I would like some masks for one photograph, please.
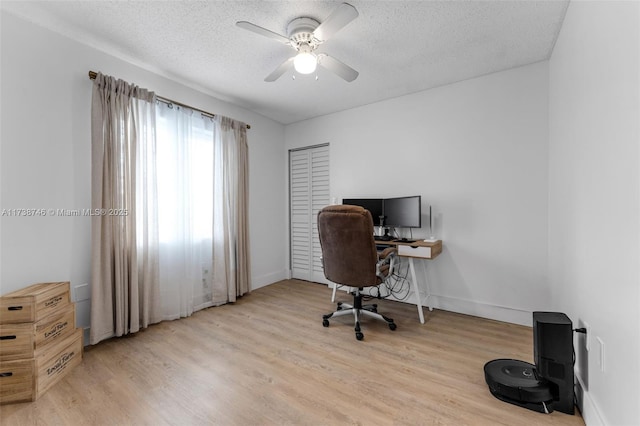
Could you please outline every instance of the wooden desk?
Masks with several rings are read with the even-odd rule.
[[[392,241],[384,241],[376,240],[376,244],[383,245],[393,246],[397,247],[398,252],[398,256],[409,258],[409,266],[411,277],[409,281],[410,289],[415,295],[420,322],[424,325],[423,305],[428,307],[431,312],[434,308],[428,304],[428,300],[431,295],[428,283],[426,276],[422,286],[416,278],[414,263],[414,259],[421,259],[430,260],[436,258],[442,251],[442,241],[438,240],[433,242],[418,240],[414,242]]]

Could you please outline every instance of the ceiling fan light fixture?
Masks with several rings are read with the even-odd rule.
[[[296,71],[291,75],[294,79],[296,74],[313,74],[319,65],[337,75],[349,83],[358,77],[357,71],[336,59],[331,57],[324,53],[315,54],[316,49],[345,26],[358,17],[358,12],[353,6],[347,3],[340,3],[322,23],[315,19],[303,16],[291,20],[287,26],[287,36],[282,35],[246,21],[239,21],[235,23],[239,27],[278,41],[297,50],[296,55],[288,58],[263,80],[267,82],[273,82],[289,71]]]
[[[317,65],[317,57],[313,53],[306,51],[301,51],[294,59],[294,67],[297,72],[301,74],[309,74],[313,73],[316,69]]]

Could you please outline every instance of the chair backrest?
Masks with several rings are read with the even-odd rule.
[[[377,252],[373,232],[373,221],[370,212],[359,206],[341,205],[333,205],[324,208],[319,212],[317,222],[322,253],[322,259],[325,277],[332,282],[353,287],[359,287],[375,286],[380,282],[376,275]]]

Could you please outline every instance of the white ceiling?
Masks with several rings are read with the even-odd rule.
[[[264,78],[294,52],[290,47],[237,27],[235,21],[244,20],[285,35],[288,21],[303,16],[322,21],[342,1],[72,1],[2,2],[3,9],[168,77],[286,124],[548,59],[562,24],[569,0],[523,1],[382,1],[348,0],[359,11],[359,16],[318,49],[359,70],[360,76],[349,83],[320,68],[317,82],[313,76],[299,76],[294,80],[287,73],[274,83],[264,82]]]

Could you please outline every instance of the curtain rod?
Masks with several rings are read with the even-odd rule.
[[[210,113],[206,111],[184,104],[167,98],[156,95],[156,99],[164,103],[173,104],[199,112],[203,114],[211,117],[215,117],[215,114]],[[90,79],[94,81],[97,76],[97,73],[93,71],[89,71],[88,74]],[[252,127],[247,123],[245,128],[249,129]]]

